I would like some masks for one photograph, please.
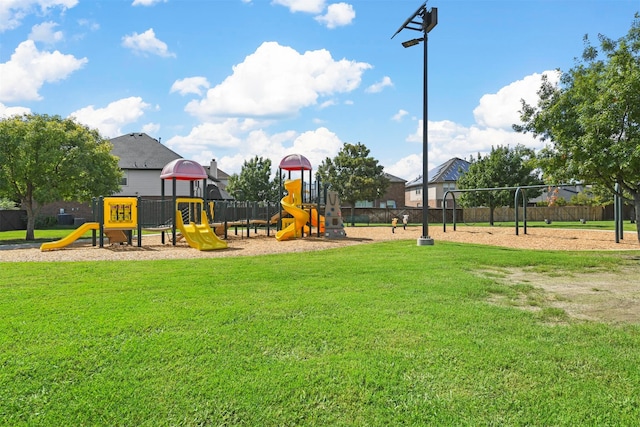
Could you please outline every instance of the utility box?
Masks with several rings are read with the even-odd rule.
[[[64,213],[62,213],[57,215],[58,226],[59,225],[72,225],[74,224],[74,220],[73,215]]]

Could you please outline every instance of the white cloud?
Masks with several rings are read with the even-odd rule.
[[[319,13],[324,10],[325,4],[325,0],[273,0],[271,4],[281,5],[287,7],[292,12]]]
[[[331,100],[327,100],[321,103],[319,106],[320,109],[324,109],[337,104],[335,100],[333,99],[329,99]]]
[[[211,86],[208,81],[205,77],[192,77],[178,80],[174,82],[170,90],[170,93],[178,92],[182,95],[193,94],[202,95],[203,89],[207,89]]]
[[[168,50],[168,45],[157,38],[152,27],[142,34],[134,33],[131,35],[124,36],[122,39],[122,46],[130,49],[136,53],[144,55],[149,54],[156,55],[162,57],[175,57],[176,55]]]
[[[166,0],[134,0],[132,4],[132,6],[152,6],[158,3],[165,3],[168,1]]]
[[[536,149],[542,148],[541,143],[530,136],[499,128],[488,128],[475,125],[468,127],[449,121],[429,121],[428,132],[428,152],[429,170],[442,163],[454,157],[465,158],[474,157],[479,153],[484,155],[490,152],[492,146],[513,146],[520,144]],[[408,179],[413,179],[422,173],[422,153],[418,154],[413,154],[401,159],[387,168],[387,172]],[[422,120],[419,120],[415,132],[407,137],[407,142],[422,144]],[[417,158],[421,160],[416,164]]]
[[[465,158],[479,154],[485,155],[490,153],[492,147],[501,145],[514,147],[518,144],[537,150],[543,148],[543,143],[530,135],[513,132],[511,125],[519,122],[520,99],[524,99],[529,103],[535,104],[538,98],[537,91],[540,87],[542,74],[547,74],[551,83],[557,83],[560,75],[555,71],[546,71],[540,74],[535,73],[520,80],[507,85],[494,94],[488,94],[481,97],[479,104],[474,110],[475,124],[467,127],[450,121],[429,121],[428,157],[430,169],[454,157]],[[409,179],[413,179],[422,173],[422,153],[408,155],[386,168],[387,172]],[[414,133],[407,136],[407,142],[422,144],[422,120],[419,120]]]
[[[44,23],[33,26],[28,38],[36,42],[42,42],[50,44],[53,44],[60,41],[64,39],[63,32],[61,31],[53,31],[58,25],[57,23],[49,21]]]
[[[152,136],[158,133],[162,125],[155,123],[150,122],[142,126],[142,132]]]
[[[392,118],[392,120],[400,122],[405,116],[409,114],[406,110],[400,109]]]
[[[144,114],[144,110],[148,108],[150,104],[144,103],[141,97],[130,97],[115,101],[102,108],[94,108],[94,106],[85,107],[70,114],[69,117],[75,117],[77,121],[90,127],[98,129],[103,136],[110,137],[115,137],[122,134],[121,128],[125,125],[134,123]]]
[[[71,55],[65,55],[58,51],[50,52],[38,50],[33,40],[27,40],[19,44],[8,62],[0,64],[0,73],[2,80],[0,87],[0,101],[38,100],[42,98],[38,92],[44,83],[50,83],[66,79],[73,72],[81,68],[89,61],[85,58],[78,59]]]
[[[0,33],[9,30],[14,29],[20,26],[24,18],[29,15],[38,11],[45,14],[51,9],[55,8],[59,8],[63,11],[78,5],[78,0],[4,0],[0,2]]]
[[[537,92],[540,88],[542,75],[546,74],[549,78],[550,82],[557,83],[559,79],[559,75],[557,71],[546,71],[540,74],[535,73],[501,88],[496,94],[487,94],[481,97],[479,105],[474,109],[473,113],[477,124],[487,127],[507,129],[511,129],[512,125],[520,122],[519,110],[521,109],[520,99],[524,99],[531,103],[538,99]]]
[[[251,132],[241,144],[247,148],[241,153],[228,156],[222,156],[219,160],[219,167],[228,173],[240,173],[243,162],[257,156],[270,159],[272,163],[272,173],[275,175],[280,162],[286,155],[296,153],[303,154],[311,163],[315,170],[326,157],[335,157],[342,146],[340,139],[332,132],[323,126],[314,130],[308,131],[301,134],[291,131],[270,135],[261,129]]]
[[[243,137],[249,132],[259,127],[260,123],[251,119],[244,120],[234,119],[227,119],[218,123],[211,122],[203,123],[193,128],[187,136],[175,136],[166,141],[166,145],[184,157],[193,159],[197,161],[203,160],[198,158],[198,153],[216,151],[240,147],[243,141]]]
[[[31,112],[30,108],[24,107],[8,107],[2,103],[0,103],[0,118],[6,118],[17,115],[30,114]]]
[[[216,158],[221,169],[230,174],[240,172],[243,162],[255,156],[271,159],[272,163],[272,172],[275,173],[281,159],[288,154],[295,153],[303,153],[310,161],[315,168],[327,157],[335,157],[343,144],[336,134],[324,127],[301,133],[291,130],[270,134],[265,129],[272,123],[264,121],[229,119],[217,123],[209,122],[194,127],[188,135],[174,137],[165,142],[168,147],[185,157],[206,165],[212,158]]]
[[[327,26],[327,28],[332,29],[341,26],[345,26],[351,24],[356,15],[352,5],[345,3],[335,3],[328,6],[326,14],[314,17],[315,20]]]
[[[393,84],[390,77],[386,76],[384,76],[382,80],[366,88],[365,92],[370,93],[378,93],[382,91],[385,87],[389,87],[394,85]]]
[[[401,159],[392,165],[384,167],[384,171],[395,176],[405,179],[408,181],[412,180],[422,174],[422,154],[411,154]]]
[[[205,98],[199,101],[194,100],[187,104],[185,111],[204,120],[213,117],[283,117],[295,115],[300,109],[317,104],[318,98],[339,93],[347,93],[355,89],[360,85],[363,72],[371,67],[370,64],[343,59],[336,62],[327,50],[306,51],[303,55],[289,47],[282,46],[275,42],[265,42],[252,54],[246,57],[244,62],[233,67],[233,74],[225,79],[222,83],[208,90]]]
[[[87,28],[91,31],[96,31],[100,29],[100,24],[94,21],[87,19],[80,19],[77,21],[79,26]]]
[[[517,133],[509,130],[498,128],[487,128],[474,125],[468,127],[446,120],[433,122],[429,120],[428,129],[428,139],[429,149],[450,156],[446,159],[443,159],[441,163],[452,157],[465,157],[479,153],[489,153],[492,146],[503,145],[509,145],[513,146],[520,142],[531,146],[531,136]],[[423,142],[422,120],[418,120],[417,131],[407,137],[407,142]]]
[[[278,161],[287,154],[296,153],[300,153],[309,159],[314,169],[317,169],[320,163],[328,157],[332,158],[337,155],[343,145],[341,139],[334,133],[325,127],[321,127],[315,130],[305,132],[299,135],[294,141],[288,152],[284,153]]]

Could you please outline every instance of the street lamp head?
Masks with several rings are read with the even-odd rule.
[[[423,41],[424,41],[424,38],[416,38],[418,39],[407,40],[409,41],[402,42],[403,47],[407,48],[418,44]]]

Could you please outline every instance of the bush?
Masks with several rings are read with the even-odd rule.
[[[55,227],[58,223],[57,218],[54,216],[37,216],[35,222],[35,228],[38,229],[43,229]]]

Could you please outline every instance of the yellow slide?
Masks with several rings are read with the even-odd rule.
[[[176,214],[177,220],[177,227],[190,246],[196,249],[203,251],[214,250],[228,248],[228,243],[218,237],[207,223],[198,224],[194,223],[184,224],[183,221],[181,212],[179,210]],[[206,220],[206,213],[203,209],[200,217]]]
[[[93,230],[99,230],[100,226],[98,222],[88,222],[83,224],[75,230],[70,234],[62,239],[56,241],[43,243],[40,248],[41,251],[51,250],[65,247],[69,245],[75,241],[88,231]]]
[[[301,179],[296,180],[287,180],[284,185],[288,193],[288,195],[282,198],[281,203],[284,210],[293,216],[294,220],[290,225],[276,233],[276,239],[279,241],[288,240],[300,236],[300,230],[304,228],[309,220],[309,213],[302,209],[297,207],[300,203],[298,199],[300,197],[301,189]]]
[[[325,231],[325,220],[324,216],[320,215],[319,218],[319,225],[318,222],[318,212],[317,210],[312,208],[310,218],[311,216],[311,222],[312,226],[320,228],[319,229],[320,233],[324,233]]]

